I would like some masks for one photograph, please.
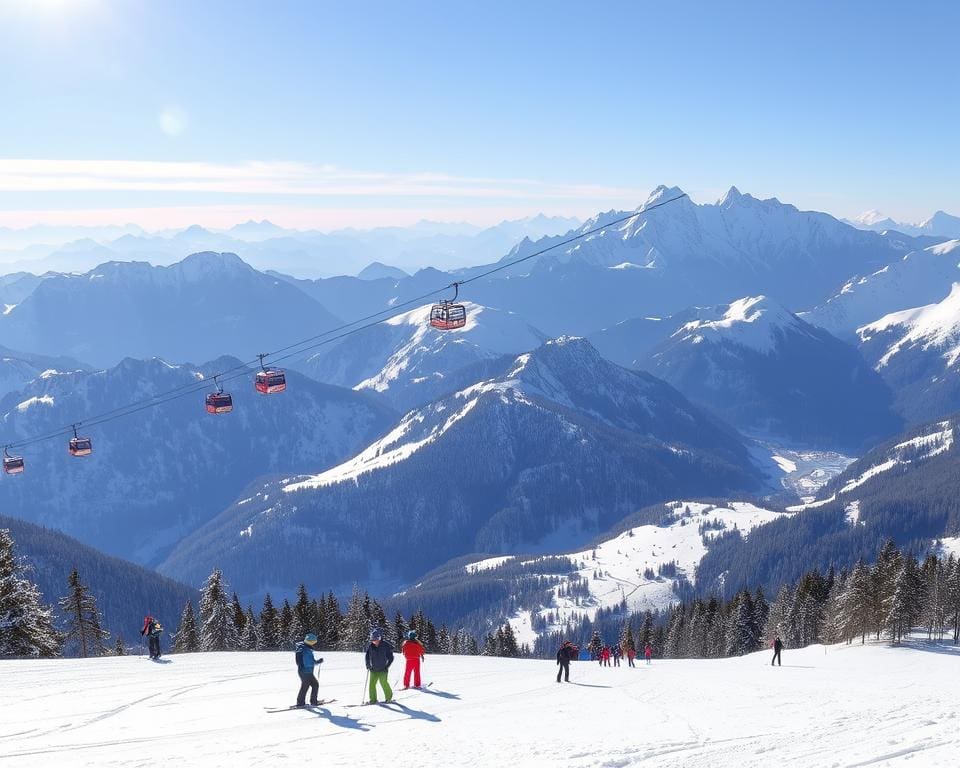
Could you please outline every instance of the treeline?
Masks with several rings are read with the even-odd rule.
[[[419,609],[407,619],[398,611],[390,620],[379,602],[355,587],[344,610],[333,592],[312,599],[304,584],[299,585],[294,603],[284,599],[279,609],[269,594],[265,596],[261,610],[255,614],[252,606],[242,607],[236,593],[231,594],[221,571],[214,569],[202,588],[197,613],[191,600],[185,604],[177,631],[173,634],[173,651],[180,653],[207,651],[270,651],[290,649],[309,632],[318,636],[316,649],[358,651],[366,647],[372,629],[379,629],[395,647],[399,647],[408,631],[415,630],[428,653],[438,654],[509,656],[529,655],[530,649],[519,646],[509,624],[502,625],[479,641],[462,627],[451,630],[444,624],[438,626]]]
[[[931,555],[920,561],[913,555],[902,553],[890,539],[880,549],[872,566],[861,560],[851,571],[809,571],[794,584],[782,586],[771,604],[761,588],[741,591],[728,601],[714,596],[685,601],[662,613],[627,613],[625,603],[613,608],[599,610],[595,619],[583,619],[555,632],[540,637],[534,647],[535,656],[550,656],[565,638],[592,646],[619,643],[625,650],[639,637],[642,643],[651,642],[657,655],[668,658],[714,658],[743,655],[767,647],[779,636],[788,648],[799,648],[813,643],[864,642],[869,638],[899,643],[913,630],[921,626],[930,640],[960,642],[960,561],[952,554],[945,558]]]

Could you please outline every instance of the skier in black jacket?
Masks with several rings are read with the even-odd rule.
[[[365,661],[369,679],[369,703],[377,703],[377,683],[381,686],[386,702],[393,701],[393,692],[388,680],[388,671],[394,660],[393,648],[391,644],[383,638],[382,633],[379,629],[374,629],[370,636],[370,643],[367,648],[365,656]]]
[[[564,676],[565,681],[569,683],[569,677],[570,661],[575,658],[578,652],[571,642],[567,640],[562,645],[558,651],[557,656],[557,665],[560,667],[557,676],[557,683],[561,683],[561,677]]]
[[[781,666],[781,652],[783,647],[783,643],[779,636],[777,636],[774,641],[773,645],[774,653],[773,657],[771,661],[771,665],[772,667],[776,661],[777,666]]]

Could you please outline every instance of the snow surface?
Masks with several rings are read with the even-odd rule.
[[[20,412],[25,412],[30,408],[37,405],[43,405],[54,406],[54,397],[47,395],[41,396],[34,396],[20,403],[16,406],[16,410]]]
[[[570,684],[557,685],[554,661],[428,656],[423,668],[431,689],[402,693],[395,705],[346,708],[360,699],[364,676],[362,657],[352,653],[321,653],[320,696],[338,700],[319,709],[268,714],[263,707],[292,704],[298,685],[291,652],[199,654],[165,657],[162,665],[141,657],[0,662],[0,762],[22,768],[37,766],[152,768],[159,765],[219,767],[311,765],[346,766],[416,765],[425,768],[499,766],[568,766],[572,768],[747,768],[777,766],[954,766],[960,742],[960,659],[950,646],[851,646],[784,650],[782,668],[771,668],[766,652],[725,660],[655,660],[651,666],[604,668],[590,662],[573,662]]]
[[[725,530],[738,529],[744,537],[754,528],[779,518],[783,513],[767,510],[743,501],[719,505],[688,501],[675,501],[664,505],[664,517],[660,525],[646,525],[635,527],[590,549],[563,555],[575,563],[574,573],[552,589],[552,604],[540,608],[537,612],[542,617],[552,615],[553,621],[547,625],[552,630],[561,629],[574,615],[594,618],[600,608],[616,607],[624,599],[631,610],[662,610],[679,601],[673,590],[678,578],[656,575],[659,566],[676,563],[678,575],[695,584],[697,567],[707,551],[702,537],[712,538]],[[535,637],[528,611],[520,611],[509,619],[519,642],[532,643]],[[484,560],[465,566],[468,573],[491,570],[509,561],[519,560],[524,564],[534,564],[540,559],[520,556],[499,557]],[[572,580],[582,579],[588,587],[590,597],[560,596],[560,591]],[[709,522],[714,528],[701,534],[698,526]],[[653,569],[654,579],[644,576],[646,569]]]

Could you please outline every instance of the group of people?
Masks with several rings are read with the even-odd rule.
[[[384,638],[380,629],[374,629],[370,634],[370,640],[365,652],[365,664],[368,675],[368,704],[378,703],[378,685],[386,702],[393,701],[393,691],[388,678],[389,670],[394,661],[394,650],[392,644]],[[323,662],[323,658],[315,659],[313,649],[318,640],[315,634],[309,632],[301,643],[297,643],[295,654],[298,674],[301,684],[296,703],[297,707],[306,707],[306,694],[310,692],[310,705],[319,705],[318,694],[319,683],[314,673],[316,666]],[[425,659],[426,651],[415,630],[410,630],[401,644],[401,653],[406,661],[403,682],[404,689],[421,687],[421,664]]]
[[[603,646],[598,653],[591,653],[591,660],[599,662],[601,666],[611,666],[611,659],[613,663],[612,666],[619,667],[623,656],[627,656],[628,666],[635,667],[635,660],[638,654],[635,648],[631,644],[624,647],[620,645],[613,646]],[[652,647],[650,643],[646,643],[643,650],[644,657],[648,666],[651,662],[653,651]]]
[[[613,659],[613,666],[619,667],[622,657],[626,655],[629,667],[635,667],[634,661],[637,655],[637,650],[630,644],[625,648],[620,645],[612,646],[603,646],[599,652],[588,651],[586,658],[592,661],[599,661],[601,666],[611,666],[611,659]],[[581,658],[580,649],[568,640],[562,644],[557,653],[556,660],[559,667],[557,678],[558,683],[564,681],[569,682],[569,666],[571,661]],[[643,652],[647,665],[651,664],[653,650],[651,644],[646,642]]]

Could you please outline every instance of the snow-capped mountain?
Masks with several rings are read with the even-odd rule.
[[[548,338],[514,313],[465,302],[467,322],[463,328],[450,331],[438,331],[429,325],[430,305],[425,305],[397,316],[333,344],[325,346],[294,367],[319,381],[382,393],[397,409],[404,410],[427,403],[477,380],[475,364],[494,361],[506,354],[515,354],[538,347]]]
[[[747,431],[784,438],[796,443],[841,448],[859,448],[897,432],[902,424],[892,411],[892,395],[884,383],[852,346],[807,323],[768,297],[747,297],[709,311],[700,309],[699,318],[682,324],[638,366],[666,380],[692,400],[705,405],[736,426]]]
[[[0,398],[10,392],[18,390],[35,379],[59,374],[61,372],[85,371],[90,369],[84,364],[69,358],[57,358],[16,351],[0,345]]]
[[[952,240],[912,252],[872,273],[850,279],[828,300],[801,316],[808,322],[826,329],[838,337],[852,340],[856,339],[856,329],[869,324],[888,314],[940,301],[949,294],[951,285],[960,279],[960,240]]]
[[[289,371],[287,392],[266,397],[253,391],[253,371],[239,371],[240,377],[223,383],[233,396],[234,412],[215,416],[205,413],[203,398],[214,386],[102,424],[79,427],[93,440],[94,454],[80,459],[67,454],[67,434],[25,448],[26,472],[0,480],[0,507],[7,513],[64,531],[107,552],[143,563],[152,563],[176,541],[222,510],[257,476],[285,472],[301,472],[341,462],[390,426],[395,414],[361,393],[321,384]],[[109,370],[44,376],[0,400],[0,444],[57,432],[67,425],[203,381],[204,376],[240,365],[236,359],[224,358],[201,366],[173,365],[160,360],[125,360]]]
[[[291,284],[256,271],[231,253],[196,253],[169,267],[154,267],[140,262],[110,262],[82,275],[59,275],[43,280],[30,295],[8,313],[0,316],[0,336],[16,347],[47,355],[70,355],[97,365],[112,365],[124,357],[162,356],[168,359],[209,359],[225,353],[249,360],[259,353],[338,325],[339,320]]]
[[[325,472],[267,483],[180,544],[162,566],[163,572],[191,581],[214,561],[236,573],[237,586],[245,593],[257,593],[272,585],[293,586],[303,573],[290,565],[307,560],[316,564],[309,577],[324,588],[348,586],[351,582],[399,584],[459,555],[477,551],[506,552],[584,541],[630,512],[676,493],[717,494],[760,487],[761,479],[738,435],[695,408],[670,386],[644,373],[629,371],[604,360],[585,340],[564,338],[517,357],[506,375],[482,382],[407,414],[397,427],[350,460]],[[242,567],[253,560],[262,565],[254,571]]]
[[[918,423],[947,415],[960,409],[960,369],[957,364],[960,359],[960,283],[954,283],[949,296],[937,303],[892,313],[858,329],[863,354],[896,392],[898,407],[911,422]]]
[[[912,236],[932,236],[953,239],[960,238],[960,217],[951,215],[941,210],[922,222],[916,223],[898,222],[874,209],[863,213],[848,223],[859,228],[878,232],[893,230]]]

